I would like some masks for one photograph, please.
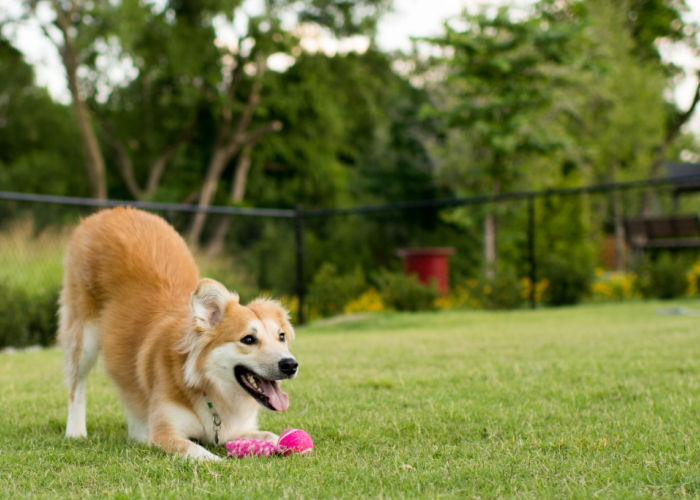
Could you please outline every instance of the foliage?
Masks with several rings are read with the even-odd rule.
[[[70,31],[76,46],[79,82],[93,118],[107,163],[110,197],[197,203],[207,184],[214,204],[322,208],[581,185],[654,176],[654,159],[679,113],[666,99],[675,84],[673,67],[658,55],[668,40],[690,43],[698,28],[683,17],[688,4],[682,0],[542,0],[526,10],[488,8],[447,20],[443,34],[429,40],[431,60],[383,53],[375,44],[376,22],[392,6],[390,0],[269,0],[256,10],[239,0],[82,2],[65,0],[54,3],[72,11]],[[526,210],[513,203],[385,214],[306,220],[307,276],[314,276],[325,261],[335,265],[340,276],[359,265],[366,275],[396,265],[396,247],[452,244],[458,249],[450,264],[456,283],[507,267],[509,283],[527,274]],[[90,190],[81,169],[80,138],[73,113],[35,85],[32,69],[4,38],[0,44],[0,179],[2,189],[83,196]],[[293,230],[272,220],[234,221],[228,230],[212,215],[197,240],[205,244],[224,234],[219,250],[236,256],[212,271],[248,296],[260,289],[276,294],[294,293]],[[558,269],[574,254],[573,270],[591,270],[593,244],[621,218],[612,201],[598,197],[568,204],[561,200],[537,202],[537,255],[543,276],[557,274],[556,295],[574,290],[561,279],[576,276]],[[367,36],[369,48],[362,53],[309,50],[307,34],[324,37]],[[444,306],[485,300],[482,284],[468,296],[439,298]],[[668,145],[669,159],[698,148],[687,136]],[[234,151],[211,177],[208,168],[220,152]],[[182,234],[193,226],[190,214],[173,215]],[[273,123],[283,128],[250,141],[253,132]],[[233,196],[239,172],[246,172],[243,198]],[[50,0],[33,0],[23,4],[50,12]],[[478,256],[490,242],[499,262]],[[630,196],[625,210],[631,215],[640,209],[639,201]],[[0,215],[4,221],[15,215],[15,206]],[[514,287],[527,296],[526,283]],[[237,136],[237,123],[248,127]]]
[[[476,285],[476,280],[469,280],[473,283],[471,287],[467,287],[460,285],[452,287],[448,294],[438,297],[434,302],[437,309],[445,310],[458,309],[467,309],[469,308],[476,309],[480,308],[481,304],[475,297],[476,294],[473,289]]]
[[[549,284],[548,279],[541,279],[535,283],[534,290],[534,299],[536,304],[541,303],[548,288]],[[521,291],[521,296],[525,301],[529,302],[532,294],[532,282],[530,277],[524,277],[520,279]]]
[[[8,346],[23,347],[40,344],[45,346],[54,344],[57,328],[58,288],[51,290],[42,291],[32,294],[21,288],[12,287],[0,282],[0,348]]]
[[[690,267],[688,260],[672,254],[668,252],[663,252],[658,255],[645,258],[638,271],[640,292],[644,297],[666,299],[674,298],[684,296],[688,288],[688,284],[687,274]]]
[[[382,297],[376,289],[372,287],[365,291],[360,296],[346,304],[343,311],[346,314],[361,313],[382,312],[386,310],[386,307],[382,298]]]
[[[33,219],[17,220],[10,224],[0,227],[0,283],[4,283],[12,290],[18,290],[23,292],[28,296],[40,296],[56,289],[61,286],[63,267],[63,256],[70,232],[70,228],[57,229],[50,227],[40,230]]]
[[[87,184],[82,173],[80,148],[76,147],[80,140],[69,109],[53,101],[46,90],[35,85],[33,70],[23,59],[21,54],[0,35],[0,90],[0,184],[3,190],[66,195],[84,195],[87,191]]]
[[[387,307],[400,311],[422,311],[435,309],[435,301],[440,294],[434,281],[430,286],[423,285],[414,275],[408,275],[398,272],[393,272],[386,270],[380,270],[372,276],[373,281],[376,285],[379,292],[383,300]]]
[[[255,285],[254,279],[240,261],[228,255],[209,255],[196,249],[192,253],[200,271],[200,276],[214,279],[222,283],[229,289],[237,292],[244,303],[257,297],[261,293]]]
[[[547,288],[543,297],[546,304],[558,306],[579,303],[588,292],[594,275],[594,248],[590,236],[591,217],[590,200],[583,197],[566,197],[548,196],[535,207],[539,222],[536,232],[537,276],[547,281]],[[568,182],[576,183],[576,176],[572,173]]]
[[[624,272],[607,272],[602,269],[595,269],[595,278],[591,286],[590,295],[593,300],[615,300],[617,301],[630,299],[638,296],[639,293],[636,274]]]
[[[693,264],[691,268],[687,271],[686,276],[688,282],[687,295],[690,296],[697,296],[700,292],[700,258],[698,258]]]
[[[323,317],[341,313],[345,305],[352,300],[360,296],[366,287],[366,280],[361,268],[357,266],[352,273],[340,274],[334,264],[328,262],[323,264],[319,270],[314,276],[309,287],[308,302],[312,317],[318,315]]]
[[[478,280],[472,290],[479,305],[486,309],[514,309],[520,307],[525,303],[525,299],[523,283],[518,277],[514,269],[501,266],[493,277],[483,276]]]
[[[575,250],[569,255],[550,255],[543,264],[541,274],[549,282],[545,295],[545,304],[559,306],[579,303],[589,291],[592,278],[592,266],[588,257],[581,252]]]
[[[464,12],[458,20],[462,29],[455,29],[448,22],[445,35],[430,41],[445,49],[446,57],[436,62],[448,72],[444,88],[436,91],[443,97],[432,111],[443,119],[448,131],[448,140],[459,141],[459,145],[448,142],[441,168],[444,179],[460,190],[499,192],[510,190],[525,171],[521,168],[530,154],[548,152],[558,144],[550,129],[537,126],[552,103],[552,87],[557,81],[556,69],[566,65],[572,52],[570,45],[575,26],[552,22],[545,16],[535,16],[514,22],[507,8],[500,8],[494,17],[482,12],[475,15]],[[451,155],[451,147],[460,147],[470,160],[465,162],[463,155]]]

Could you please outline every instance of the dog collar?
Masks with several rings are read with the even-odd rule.
[[[212,420],[214,428],[215,445],[219,445],[219,433],[221,426],[221,417],[215,409],[212,403],[209,399],[206,392],[202,392],[203,395],[208,408],[212,416]]]

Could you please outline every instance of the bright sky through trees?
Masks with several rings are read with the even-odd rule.
[[[525,8],[532,4],[533,0],[514,0],[510,2],[505,0],[487,1],[463,0],[395,0],[393,12],[386,16],[379,24],[378,44],[385,50],[409,50],[411,46],[410,37],[430,36],[439,34],[445,19],[455,15],[465,8],[472,12],[481,6],[496,7],[507,4],[519,5]],[[28,62],[35,66],[38,84],[49,88],[54,98],[63,102],[69,102],[69,95],[67,91],[62,65],[54,47],[45,38],[34,20],[30,20],[17,27],[5,26],[3,32],[25,55]],[[673,92],[673,97],[683,109],[691,100],[696,84],[696,79],[693,75],[700,66],[700,60],[686,47],[670,44],[661,45],[661,51],[665,58],[672,61],[686,69],[686,78],[679,82]],[[21,11],[20,1],[15,0],[0,0],[0,11],[2,18],[17,17]],[[689,6],[688,20],[700,23],[700,2],[690,1]],[[361,42],[347,43],[339,49],[337,44],[330,43],[331,50],[348,50],[356,47],[361,49],[367,45]],[[690,128],[696,135],[700,136],[700,114],[696,114]],[[110,68],[118,80],[120,74],[131,74],[128,65],[124,68],[114,67]],[[255,3],[259,0],[249,0],[246,8],[255,10]],[[51,16],[51,12],[43,12],[43,16]]]

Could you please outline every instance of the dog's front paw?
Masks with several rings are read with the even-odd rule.
[[[258,440],[262,440],[274,443],[277,443],[279,437],[278,435],[268,431],[249,431],[251,432],[244,433],[238,437]]]
[[[222,460],[222,458],[210,452],[201,446],[194,444],[190,446],[185,454],[185,458],[193,460],[210,461],[218,461]]]

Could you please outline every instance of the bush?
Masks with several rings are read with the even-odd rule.
[[[382,270],[375,274],[373,277],[379,292],[385,304],[389,307],[393,309],[404,311],[432,310],[436,309],[435,301],[439,296],[439,292],[434,282],[429,286],[423,285],[414,275],[408,276],[398,273]]]
[[[601,301],[614,300],[623,300],[632,298],[638,296],[637,281],[637,276],[631,273],[619,272],[607,272],[602,269],[597,269],[595,272],[596,278],[591,287],[591,295],[592,299]]]
[[[31,295],[21,289],[0,284],[0,347],[12,346],[17,347],[23,347],[36,344],[49,345],[54,344],[57,325],[57,309],[58,289]]]
[[[383,312],[386,308],[382,298],[378,291],[374,288],[370,288],[357,298],[347,303],[344,308],[344,313],[347,314],[361,313],[376,312]]]
[[[578,255],[574,252],[567,256],[557,255],[550,255],[547,259],[541,274],[548,283],[544,301],[549,305],[558,306],[575,304],[580,302],[589,290],[593,276],[593,269],[590,261],[585,254]]]
[[[367,287],[365,276],[358,265],[352,273],[340,274],[334,264],[326,262],[321,267],[314,277],[309,287],[308,300],[311,317],[319,316],[324,317],[342,313],[345,305],[352,300],[360,296]]]
[[[670,253],[663,253],[653,258],[646,258],[639,269],[638,276],[639,289],[643,296],[647,298],[653,298],[668,299],[683,296],[686,292],[688,288],[688,279],[687,277],[689,265],[686,259],[673,258]]]
[[[499,270],[494,278],[482,278],[483,285],[482,289],[483,291],[482,302],[486,308],[493,309],[514,309],[520,307],[524,304],[526,295],[525,294],[522,280],[519,280],[514,270]]]

